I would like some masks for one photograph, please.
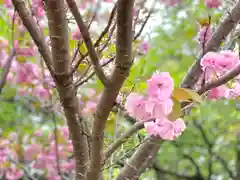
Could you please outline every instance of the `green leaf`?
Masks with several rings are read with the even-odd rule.
[[[182,88],[178,88],[176,86],[172,94],[172,97],[178,100],[179,101],[186,101],[191,100],[195,101],[199,103],[202,103],[203,101],[200,95],[198,94],[194,91],[190,89]]]
[[[173,107],[171,114],[168,116],[168,119],[173,121],[181,117],[181,104],[177,99],[173,98],[172,99],[174,104]]]
[[[113,134],[115,129],[115,118],[111,118],[107,120],[106,125],[106,131]]]
[[[9,99],[16,96],[16,88],[4,88],[3,90],[3,94],[4,98]]]
[[[83,54],[87,53],[87,48],[85,44],[86,43],[82,43],[82,44],[79,49],[80,53]]]

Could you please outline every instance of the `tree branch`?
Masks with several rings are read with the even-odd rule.
[[[118,94],[124,82],[128,76],[132,63],[132,26],[133,10],[134,0],[119,0],[117,6],[117,34],[116,57],[116,64],[113,73],[112,73],[110,82],[111,86],[104,88],[102,95],[97,106],[97,109],[94,118],[93,126],[92,131],[92,153],[89,171],[88,170],[87,176],[87,180],[97,180],[100,176],[101,167],[103,163],[103,158],[102,156],[103,152],[104,132],[106,121],[113,106],[116,100]]]
[[[38,48],[39,53],[40,53],[44,60],[46,65],[48,68],[53,78],[55,77],[54,74],[52,64],[51,53],[44,39],[44,37],[42,37],[40,30],[39,30],[37,25],[33,18],[30,11],[26,8],[25,3],[23,0],[12,0],[12,2],[22,21],[24,25],[27,29],[31,36]]]
[[[150,137],[149,139],[144,142],[146,143],[141,144],[138,149],[135,152],[133,155],[121,170],[119,174],[116,179],[117,180],[135,179],[139,177],[142,172],[146,167],[144,167],[141,165],[149,166],[153,163],[152,162],[156,156],[157,153],[160,146],[163,141],[161,139],[153,137]],[[139,170],[140,168],[140,172]]]
[[[97,76],[105,86],[109,85],[109,81],[103,71],[99,63],[99,57],[94,47],[91,39],[88,30],[87,26],[85,25],[83,20],[76,3],[75,0],[66,0],[67,3],[77,23],[83,37],[83,39],[85,43],[88,50],[89,54],[91,60]]]
[[[240,19],[240,1],[238,1],[234,8],[231,11],[228,15],[228,17],[224,19],[220,25],[218,27],[216,31],[206,45],[205,49],[201,52],[196,61],[191,67],[188,72],[183,81],[181,85],[181,87],[188,88],[193,88],[196,83],[197,82],[202,71],[201,70],[200,62],[202,57],[208,52],[211,51],[217,51],[219,48],[221,44],[221,43],[228,35],[235,26],[236,24]]]
[[[11,66],[13,58],[14,58],[16,52],[14,47],[11,51],[11,52],[7,59],[3,69],[1,81],[0,79],[0,95],[1,93],[3,88],[6,83],[6,80]]]
[[[127,131],[118,139],[117,140],[117,141],[110,145],[104,154],[104,158],[106,158],[103,160],[107,160],[111,155],[118,148],[129,138],[135,133],[139,130],[143,128],[144,127],[143,123],[139,122],[136,123]]]
[[[47,11],[49,31],[52,49],[52,54],[54,70],[56,75],[56,85],[64,111],[69,129],[74,149],[74,154],[76,162],[76,180],[83,179],[86,169],[86,165],[88,161],[88,152],[87,148],[88,146],[86,137],[84,137],[84,129],[80,122],[78,123],[79,119],[78,115],[77,103],[79,102],[75,94],[75,88],[73,82],[73,77],[70,73],[71,69],[71,62],[69,54],[68,26],[67,22],[66,13],[66,8],[64,0],[47,0],[46,7]]]
[[[220,77],[216,80],[208,83],[204,86],[203,86],[197,90],[195,91],[198,92],[199,94],[203,94],[205,92],[226,83],[234,78],[240,74],[240,64],[235,67],[235,68],[224,75]]]

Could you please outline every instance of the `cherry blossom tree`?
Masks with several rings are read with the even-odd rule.
[[[154,9],[146,7],[145,1],[123,0],[103,2],[112,4],[111,12],[98,17],[97,13],[101,6],[101,1],[49,0],[35,0],[27,2],[22,0],[5,0],[5,6],[12,21],[13,29],[13,42],[4,39],[0,41],[2,76],[0,83],[0,94],[4,89],[6,82],[12,86],[18,85],[17,94],[22,95],[34,95],[43,107],[49,101],[51,112],[62,111],[67,123],[66,127],[57,128],[46,137],[42,130],[37,131],[30,137],[30,142],[22,140],[22,146],[11,146],[20,140],[16,133],[10,134],[8,140],[1,139],[0,150],[0,176],[10,179],[21,179],[24,175],[31,179],[42,177],[49,179],[84,179],[89,180],[104,179],[104,168],[111,161],[111,157],[125,141],[135,133],[143,129],[147,132],[147,136],[115,176],[115,180],[138,179],[145,170],[152,165],[161,146],[166,141],[175,141],[187,128],[184,119],[196,103],[202,103],[205,99],[235,99],[239,97],[239,76],[240,71],[239,54],[231,49],[219,50],[222,43],[230,33],[236,32],[240,16],[240,1],[235,2],[231,10],[214,30],[210,20],[201,21],[197,39],[201,48],[198,57],[187,73],[180,87],[176,86],[170,72],[156,72],[147,80],[145,92],[128,92],[127,96],[123,89],[132,67],[137,62],[139,54],[148,52],[149,46],[144,40],[139,43],[139,38]],[[114,110],[123,110],[125,116],[134,120],[134,124],[106,148],[104,146],[105,132],[109,118]],[[87,92],[89,98],[84,105],[81,90],[84,84],[90,81],[95,76],[103,88],[99,90],[90,87]],[[215,9],[222,6],[222,2],[218,0],[205,0],[205,8]],[[161,0],[153,3],[164,3],[169,6],[177,6],[185,2],[180,0]],[[106,25],[100,33],[90,30],[94,23]],[[96,3],[97,8],[89,15],[83,11],[92,3]],[[25,167],[27,164],[30,168],[31,175]],[[17,166],[22,163],[21,171]],[[55,113],[51,113],[56,122]],[[108,51],[114,46],[114,51]],[[11,164],[9,166],[9,155]],[[32,39],[27,39],[26,35]],[[69,158],[72,153],[73,157]]]

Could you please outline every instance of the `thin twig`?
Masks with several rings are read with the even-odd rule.
[[[83,80],[79,82],[77,82],[75,86],[78,87],[87,82],[94,76],[96,72],[94,70],[90,75]],[[107,65],[112,62],[115,58],[115,57],[112,58],[108,60],[110,61],[108,61],[101,66],[103,67]]]
[[[77,23],[78,27],[80,30],[84,41],[88,50],[89,55],[92,63],[95,70],[96,74],[102,83],[106,86],[109,84],[109,80],[108,79],[104,73],[100,65],[99,64],[99,57],[94,47],[91,39],[88,30],[87,26],[85,25],[83,20],[76,3],[75,0],[66,0],[67,3]]]

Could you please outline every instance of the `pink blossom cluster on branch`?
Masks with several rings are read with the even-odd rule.
[[[135,93],[130,94],[127,98],[126,102],[125,107],[129,114],[135,118],[139,121],[143,121],[145,126],[146,131],[151,135],[159,137],[165,140],[173,140],[177,137],[182,134],[185,129],[185,124],[182,119],[172,120],[169,119],[169,116],[172,111],[173,105],[174,105],[171,96],[174,88],[174,84],[173,80],[168,72],[160,72],[162,73],[157,73],[152,76],[147,82],[148,88],[146,96],[139,95]]]
[[[7,77],[7,83],[9,83],[9,85],[20,85],[17,90],[18,90],[19,95],[32,95],[37,97],[41,99],[46,99],[50,96],[50,92],[49,88],[53,86],[53,81],[49,73],[46,69],[41,69],[40,65],[36,63],[29,62],[25,62],[27,58],[33,58],[36,54],[36,50],[32,47],[26,46],[21,47],[18,45],[18,41],[15,41],[16,57],[13,59],[10,70]],[[1,41],[0,39],[0,68],[2,68],[3,69],[5,65],[9,55],[8,54],[8,48],[9,44],[7,40],[2,39]],[[44,84],[48,86],[49,87],[45,87]]]
[[[7,139],[0,138],[0,178],[4,177],[8,180],[17,180],[22,178],[25,172],[17,166],[23,163],[25,167],[29,167],[30,169],[29,174],[36,176],[43,176],[50,180],[60,180],[61,178],[58,171],[60,171],[61,175],[64,175],[69,177],[74,174],[75,164],[74,159],[70,158],[72,155],[73,149],[72,145],[71,140],[68,140],[69,136],[68,127],[60,127],[57,132],[58,140],[58,144],[56,144],[56,139],[54,133],[50,133],[47,138],[41,130],[36,131],[33,136],[28,138],[26,142],[19,142],[18,138],[16,133],[10,133]]]
[[[198,84],[199,86],[203,81],[206,83],[217,79],[236,67],[240,62],[238,53],[231,51],[227,50],[229,51],[212,52],[208,52],[201,60],[201,64],[203,72]],[[215,99],[224,98],[233,99],[239,96],[240,96],[240,90],[239,77],[235,77],[231,82],[212,89],[209,91],[208,96],[209,99]]]

